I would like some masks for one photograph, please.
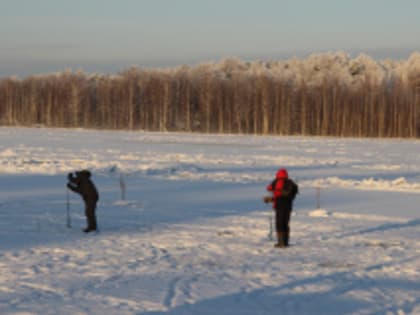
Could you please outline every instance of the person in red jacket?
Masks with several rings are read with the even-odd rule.
[[[272,198],[268,197],[264,198],[264,202],[273,202],[273,208],[276,214],[275,223],[277,238],[277,242],[274,247],[285,247],[289,246],[289,240],[290,230],[289,226],[290,218],[293,206],[293,202],[298,192],[298,186],[294,181],[290,179],[286,169],[283,168],[277,171],[276,178],[267,187],[267,191],[272,192]]]

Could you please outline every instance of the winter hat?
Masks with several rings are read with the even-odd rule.
[[[80,177],[90,178],[91,176],[91,172],[88,170],[85,169],[77,172],[76,171],[76,175]]]
[[[288,173],[286,169],[282,168],[283,169],[279,169],[276,175],[276,178],[279,179],[287,179],[288,177]]]

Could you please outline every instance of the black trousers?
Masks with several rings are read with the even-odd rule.
[[[85,201],[85,213],[87,220],[87,228],[96,230],[97,229],[96,216],[95,211],[96,213],[96,205],[97,201]]]
[[[289,233],[289,225],[291,213],[292,210],[286,209],[277,209],[275,210],[276,216],[276,223],[275,221],[276,232],[285,233]]]

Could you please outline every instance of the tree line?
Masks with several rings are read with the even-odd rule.
[[[364,54],[353,58],[343,52],[312,55],[305,59],[294,58],[282,61],[261,61],[245,62],[235,58],[224,59],[219,62],[162,69],[146,69],[132,67],[117,74],[89,74],[67,70],[59,73],[31,76],[23,79],[8,77],[0,79],[0,125],[25,126],[40,125],[49,127],[144,130],[151,131],[177,131],[215,133],[228,133],[362,137],[420,137],[420,53],[414,53],[406,60],[390,60],[376,61]]]

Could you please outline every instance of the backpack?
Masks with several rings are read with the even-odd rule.
[[[289,198],[292,200],[294,200],[296,196],[299,192],[299,190],[298,186],[294,181],[290,179],[286,179],[281,193],[282,196]]]

